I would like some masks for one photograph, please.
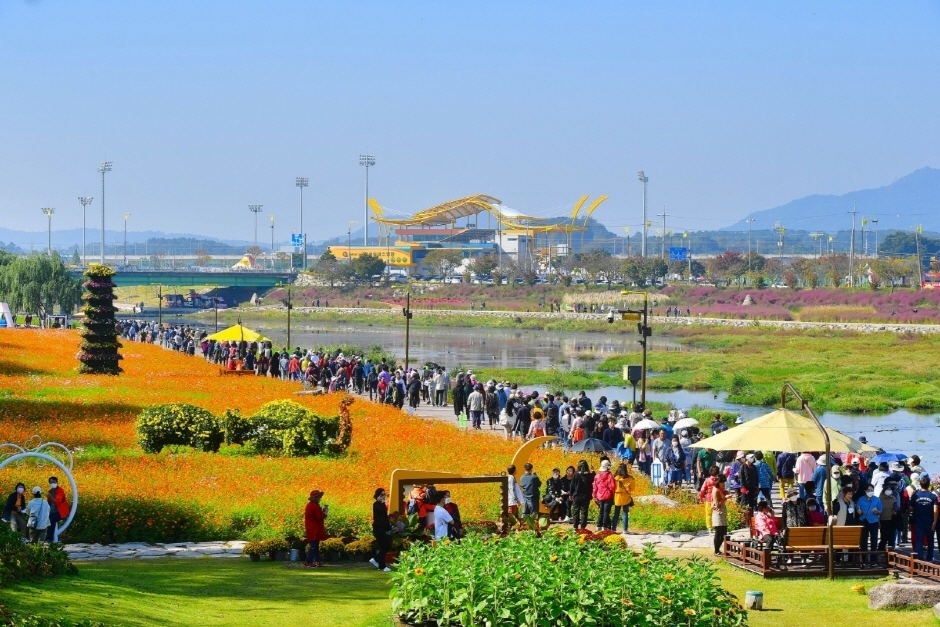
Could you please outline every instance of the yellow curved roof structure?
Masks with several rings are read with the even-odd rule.
[[[386,217],[383,209],[373,198],[368,201],[373,213],[373,220],[383,225],[404,227],[411,226],[441,226],[450,224],[458,219],[476,215],[483,212],[488,212],[506,228],[542,232],[566,232],[583,230],[583,227],[554,224],[544,225],[545,219],[526,215],[502,207],[500,199],[483,194],[476,194],[466,197],[449,201],[416,213],[409,218],[396,219]],[[576,209],[587,199],[586,195]]]

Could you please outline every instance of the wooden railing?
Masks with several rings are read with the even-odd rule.
[[[896,571],[900,574],[911,578],[929,580],[933,582],[940,582],[940,564],[928,562],[917,559],[915,555],[907,555],[889,550],[888,555],[888,566]]]

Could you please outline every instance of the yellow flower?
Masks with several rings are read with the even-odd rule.
[[[667,604],[671,604],[672,601],[666,597],[662,595],[659,595],[658,598],[659,599],[661,603]]]
[[[649,563],[649,560],[647,559],[643,559],[639,561],[640,564],[645,565]]]
[[[558,561],[559,557],[556,555],[552,555],[550,558],[550,562],[552,562],[553,563]]]
[[[515,577],[516,581],[517,580],[521,579],[521,575],[520,574],[516,574]]]
[[[695,610],[689,608],[685,608],[687,609],[684,609],[684,613],[689,616],[693,616],[696,614]]]
[[[425,570],[421,568],[416,568],[414,572],[416,576],[422,576],[425,572]]]
[[[443,541],[443,545],[448,545],[452,542],[448,539],[446,539]]]
[[[621,601],[623,605],[627,607],[631,607],[634,605],[632,601],[626,598],[622,598]]]
[[[715,616],[720,617],[722,614],[722,612],[720,608],[714,608],[714,610],[713,611]]]
[[[668,573],[664,575],[664,577],[667,581],[671,581],[675,579],[675,575],[670,573]]]
[[[729,616],[734,617],[736,614],[737,613],[733,610],[735,609],[729,609]]]
[[[644,576],[646,573],[646,569],[644,568],[640,570],[640,576]]]

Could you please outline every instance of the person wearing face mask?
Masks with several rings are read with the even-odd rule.
[[[833,501],[833,511],[830,517],[830,523],[839,526],[853,526],[858,524],[855,504],[852,499],[854,491],[852,487],[848,486],[843,488],[839,499]]]
[[[826,526],[826,518],[817,501],[813,496],[807,500],[806,504],[809,526]]]
[[[681,446],[678,436],[672,436],[670,448],[664,454],[663,459],[667,472],[666,476],[667,478],[666,485],[682,483],[684,475],[686,455]]]
[[[786,494],[787,497],[782,506],[782,524],[784,528],[783,534],[785,547],[788,539],[789,528],[794,527],[803,527],[808,526],[808,519],[805,501],[800,498],[801,487],[792,487]]]
[[[10,525],[11,530],[24,536],[24,538],[28,538],[27,522],[23,512],[26,508],[25,485],[17,482],[14,492],[8,497],[3,514],[2,520]]]
[[[67,518],[70,512],[70,508],[64,490],[59,486],[57,477],[51,476],[48,481],[50,488],[47,499],[50,506],[50,524],[47,530],[46,542],[53,542],[57,540],[58,522]]]
[[[859,518],[863,528],[860,547],[863,550],[867,549],[873,551],[877,550],[879,530],[880,528],[880,517],[882,510],[880,498],[876,496],[874,486],[868,486],[864,495],[857,501],[857,507]],[[874,556],[869,557],[874,561]]]
[[[377,549],[369,562],[379,570],[390,573],[385,561],[385,556],[391,549],[391,526],[386,503],[387,499],[386,491],[382,487],[375,489],[372,513],[372,532],[377,544]]]
[[[31,543],[36,544],[46,537],[46,531],[49,526],[50,505],[43,497],[42,490],[39,486],[35,486],[32,490],[32,494],[33,498],[27,504],[25,511],[28,517],[27,522],[27,526],[29,530],[29,539]]]
[[[880,525],[880,541],[877,549],[882,551],[889,547],[893,550],[896,545],[896,521],[900,520],[900,497],[898,493],[898,483],[888,483],[885,484],[880,497],[881,504]]]
[[[549,521],[558,520],[564,521],[566,508],[566,498],[563,494],[564,488],[564,482],[561,476],[559,468],[552,468],[552,476],[546,481],[546,491],[541,502],[549,508],[549,513],[548,517]],[[573,475],[573,467],[571,470]]]
[[[457,541],[464,536],[459,508],[457,504],[453,502],[450,491],[444,491],[444,508],[451,516],[453,521],[449,528],[449,538],[455,541]]]

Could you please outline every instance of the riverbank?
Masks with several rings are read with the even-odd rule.
[[[554,331],[620,333],[636,333],[636,325],[618,320],[611,324],[607,322],[607,313],[532,312],[502,311],[427,310],[413,308],[412,325],[422,327],[461,327],[508,328]],[[865,334],[878,333],[911,334],[940,334],[940,324],[907,324],[828,322],[808,322],[777,320],[747,320],[723,318],[650,316],[650,324],[656,327],[721,327],[729,329],[760,329],[846,331]],[[404,326],[404,318],[400,310],[356,308],[314,307],[296,307],[292,309],[292,320],[316,320],[383,325]],[[287,311],[283,305],[218,310],[220,320],[232,321],[238,318],[286,319]],[[215,316],[215,310],[205,310],[194,314],[202,317]]]

